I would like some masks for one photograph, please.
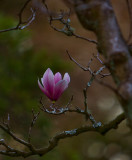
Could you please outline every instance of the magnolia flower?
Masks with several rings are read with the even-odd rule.
[[[51,100],[53,101],[57,101],[62,94],[67,88],[70,81],[70,77],[68,73],[64,73],[66,74],[64,76],[62,80],[62,75],[58,72],[54,75],[50,68],[48,68],[45,72],[42,78],[41,79],[41,84],[39,80],[38,79],[38,84],[43,93]]]

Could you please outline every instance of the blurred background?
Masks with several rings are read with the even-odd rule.
[[[72,104],[73,106],[77,106],[83,109],[84,107],[83,89],[90,78],[89,72],[84,72],[72,62],[71,62],[66,53],[66,49],[68,49],[71,55],[80,63],[84,66],[87,66],[89,61],[93,56],[93,54],[97,54],[96,46],[93,44],[73,37],[69,37],[61,33],[54,31],[49,25],[47,15],[38,10],[35,19],[31,25],[25,29],[20,31],[12,31],[5,33],[0,33],[0,119],[7,119],[8,113],[10,116],[10,125],[13,131],[21,138],[27,139],[28,135],[28,131],[32,118],[32,108],[35,112],[39,111],[39,102],[41,95],[43,98],[43,102],[47,108],[50,102],[43,94],[39,88],[37,82],[38,78],[41,78],[47,68],[51,68],[54,73],[59,71],[63,74],[67,71],[71,77],[71,82],[68,89],[66,90],[57,103],[59,107],[65,107],[72,95],[74,96]],[[56,148],[44,156],[43,157],[33,156],[25,159],[30,160],[132,160],[132,139],[131,132],[127,126],[126,128],[126,121],[123,121],[116,130],[111,130],[104,136],[91,132],[79,135],[80,136],[62,140]],[[58,116],[50,115],[41,112],[41,113],[35,125],[32,130],[32,143],[38,147],[46,146],[50,137],[56,134],[55,133],[79,127],[84,124],[90,124],[90,121],[86,122],[83,116],[72,113],[68,113]],[[105,123],[113,119],[119,114],[123,112],[114,94],[109,89],[94,82],[88,90],[88,104],[90,109],[96,120]],[[16,26],[18,22],[18,14],[25,1],[21,0],[18,1],[14,0],[0,0],[0,30]],[[129,32],[129,19],[127,6],[124,0],[113,0],[112,3],[120,26],[124,37],[127,39]],[[96,39],[94,34],[82,28],[74,12],[70,17],[71,21],[71,25],[75,30],[76,33],[87,38]],[[60,0],[47,0],[47,3],[50,9],[55,12],[59,12],[61,10],[68,11],[67,6]],[[23,149],[23,147],[16,143],[0,129],[0,138],[5,138],[9,144],[18,148]],[[91,65],[92,70],[98,70],[100,66],[98,61],[94,60]],[[1,160],[21,160],[24,158],[13,158],[0,155]],[[30,16],[30,4],[25,10],[23,18]],[[111,77],[104,78],[104,81],[112,85],[114,85]]]

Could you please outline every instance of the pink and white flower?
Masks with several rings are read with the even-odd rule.
[[[41,84],[39,80],[38,79],[38,84],[43,93],[52,101],[57,101],[62,94],[68,87],[68,85],[70,81],[70,77],[68,73],[65,73],[63,78],[62,80],[62,75],[58,72],[54,75],[50,68],[48,68],[45,72],[42,78],[41,79]]]

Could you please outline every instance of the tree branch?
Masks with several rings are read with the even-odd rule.
[[[55,148],[58,144],[59,141],[63,139],[75,136],[77,136],[83,133],[88,132],[96,132],[100,134],[104,135],[109,131],[112,129],[117,129],[118,125],[125,119],[125,115],[126,114],[122,113],[113,120],[108,123],[101,126],[96,127],[85,125],[87,126],[81,126],[80,128],[72,129],[73,130],[64,131],[55,135],[54,137],[49,140],[49,145],[47,147],[38,149],[34,148],[31,144],[15,136],[11,131],[1,124],[0,123],[0,128],[10,135],[13,139],[21,144],[22,144],[27,147],[28,147],[30,151],[26,152],[24,151],[20,151],[12,148],[6,144],[4,140],[2,140],[1,139],[0,144],[5,146],[7,150],[0,150],[0,154],[7,155],[11,157],[23,157],[25,158],[33,155],[37,155],[41,156],[44,155]]]
[[[31,8],[32,15],[28,18],[28,20],[23,22],[22,20],[22,16],[25,9],[31,0],[27,0],[26,2],[21,9],[18,15],[19,16],[19,20],[18,23],[15,27],[7,29],[0,30],[0,33],[11,31],[16,30],[22,30],[29,26],[34,20],[36,15],[36,11],[35,10]]]
[[[123,37],[118,24],[116,18],[114,11],[110,2],[110,0],[76,0],[73,5],[77,15],[83,27],[94,32],[97,36],[98,42],[97,48],[99,52],[103,54],[105,59],[105,64],[108,68],[118,88],[118,91],[121,96],[121,98],[119,98],[120,103],[121,103],[124,110],[129,121],[130,126],[132,129],[132,58],[127,45]]]
[[[58,15],[56,14],[55,18],[50,10],[49,12],[49,9],[46,3],[45,2],[44,0],[43,3],[46,9],[47,9],[47,13],[49,17],[49,23],[51,27],[52,28],[56,31],[66,34],[68,36],[75,36],[73,37],[78,38],[92,43],[97,45],[97,41],[87,38],[86,38],[75,33],[74,28],[73,29],[70,25],[70,20],[71,22],[70,18],[71,10],[68,11],[70,12],[65,12],[61,11]],[[53,22],[56,21],[60,22],[63,26],[63,28],[61,29],[58,28],[53,25]]]
[[[32,151],[34,151],[35,150],[33,146],[29,143],[21,139],[16,136],[15,135],[11,130],[10,128],[5,126],[5,124],[0,123],[0,128],[5,131],[8,135],[10,135],[13,139],[21,144],[25,145],[27,147]]]
[[[73,129],[68,131],[64,131],[55,135],[51,140],[50,138],[49,145],[49,146],[45,148],[40,149],[39,151],[38,149],[39,154],[44,155],[53,149],[57,146],[59,141],[63,139],[75,136],[77,136],[83,133],[88,132],[96,132],[100,134],[104,135],[109,131],[112,129],[117,129],[118,125],[125,119],[125,115],[126,114],[122,113],[113,120],[110,122],[106,124],[101,126],[101,127],[94,128],[93,126],[83,126],[79,128]]]
[[[33,108],[32,111],[32,116],[33,116],[31,124],[29,128],[28,137],[28,141],[30,144],[31,138],[31,134],[32,128],[34,125],[36,121],[37,120],[40,113],[41,112],[37,112],[35,115]]]

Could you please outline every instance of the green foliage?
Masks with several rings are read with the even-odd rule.
[[[33,107],[37,112],[39,103],[40,96],[43,95],[38,86],[37,81],[39,77],[40,79],[47,68],[51,68],[54,73],[59,71],[63,73],[67,71],[72,67],[68,64],[61,58],[59,54],[49,52],[44,49],[38,51],[34,51],[34,46],[33,48],[31,33],[26,30],[22,31],[13,31],[5,33],[1,33],[0,38],[0,97],[0,116],[7,115],[7,113],[10,113],[13,123],[13,127],[15,132],[23,135],[27,138],[28,129],[32,119],[31,110]],[[50,120],[43,114],[41,114],[34,127],[32,133],[32,142],[37,146],[43,146],[49,138],[49,130],[51,126]],[[12,19],[1,14],[0,15],[0,29],[10,28],[15,26],[17,23]],[[51,159],[57,160],[62,159],[57,152],[53,152],[39,159]],[[5,160],[12,159],[16,158],[12,158],[4,157]],[[48,99],[44,96],[45,101]],[[4,133],[1,130],[0,133]],[[37,134],[37,139],[36,137]]]
[[[0,97],[0,115],[2,116],[3,114],[10,113],[14,115],[15,119],[17,119],[18,124],[21,123],[21,124],[17,129],[23,125],[28,127],[30,123],[31,119],[31,109],[33,108],[37,110],[38,105],[40,96],[42,93],[39,88],[37,82],[39,76],[41,78],[45,70],[49,67],[55,71],[61,70],[62,71],[66,70],[68,65],[61,59],[59,55],[54,53],[50,53],[44,49],[40,51],[35,52],[33,46],[31,38],[31,34],[28,31],[24,30],[22,31],[13,31],[5,33],[1,33],[0,40]],[[38,126],[42,129],[40,134],[43,134],[44,137],[48,137],[46,129],[48,130],[50,124],[48,119],[41,115],[38,121]],[[0,23],[1,29],[11,27],[17,24],[10,18],[0,15]],[[46,127],[43,130],[43,124]]]
[[[32,44],[31,37],[30,33],[28,31],[24,30],[25,31],[13,31],[5,33],[2,33],[0,37],[0,77],[1,77],[0,82],[0,86],[1,90],[0,95],[0,108],[1,106],[0,114],[1,114],[6,111],[11,110],[15,110],[16,114],[21,112],[25,110],[25,111],[29,110],[30,111],[33,106],[37,106],[40,91],[37,84],[38,77],[41,77],[45,70],[49,67],[54,71],[62,70],[60,71],[66,70],[66,68],[69,68],[67,64],[62,60],[58,54],[53,53],[49,53],[44,49],[40,51],[34,53],[34,49]],[[15,25],[14,20],[13,20],[9,18],[5,18],[5,16],[0,15],[0,20],[1,28],[10,27]]]

